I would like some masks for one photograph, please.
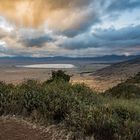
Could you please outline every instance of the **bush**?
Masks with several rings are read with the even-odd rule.
[[[38,109],[42,103],[42,101],[43,97],[42,99],[43,90],[41,84],[36,81],[32,80],[27,80],[29,81],[26,81],[22,84],[17,87],[17,91],[19,96],[19,104],[22,108],[22,113],[25,115],[30,115],[34,110],[38,110]]]
[[[1,82],[0,83],[0,115],[5,114],[12,113],[14,111],[16,98],[14,94],[14,85],[10,84],[6,85],[5,83]]]
[[[132,84],[124,83],[120,83],[122,84],[119,84],[116,86],[106,91],[104,94],[105,95],[114,97],[119,98],[131,99],[132,98],[140,98],[140,87],[137,86]]]
[[[57,82],[61,81],[68,82],[70,81],[70,77],[72,76],[65,74],[65,72],[61,70],[57,70],[59,71],[52,71],[52,75],[51,80],[50,78],[47,82],[46,80],[46,83],[50,83],[54,81],[59,81]]]
[[[12,114],[19,115],[23,117],[28,117],[34,121],[42,123],[45,125],[49,124],[63,124],[65,128],[74,132],[77,132],[83,136],[83,140],[87,136],[93,136],[97,140],[139,140],[140,136],[140,105],[139,100],[137,92],[139,89],[135,88],[129,84],[123,83],[111,90],[105,93],[111,93],[111,96],[102,96],[93,91],[88,87],[83,84],[77,84],[73,85],[67,81],[69,81],[68,76],[65,80],[63,73],[59,72],[52,75],[51,82],[47,82],[41,83],[37,81],[31,80],[26,81],[19,85],[15,86],[10,84],[0,83],[0,115]],[[134,94],[132,97],[132,90]],[[111,98],[116,97],[118,98]]]

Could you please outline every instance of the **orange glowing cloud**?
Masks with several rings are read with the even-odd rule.
[[[88,20],[87,18],[89,17],[88,13],[85,8],[85,6],[87,6],[90,4],[91,0],[86,0],[88,1],[82,0],[1,0],[0,3],[0,16],[3,16],[7,18],[19,26],[26,26],[37,27],[43,25],[41,24],[47,23],[48,27],[58,30],[60,30],[62,31],[66,29],[75,28],[79,28],[79,27],[84,21],[84,19]],[[81,9],[81,8],[83,8],[83,13]],[[87,15],[85,14],[86,12],[87,14]]]
[[[4,16],[8,18],[12,21],[19,25],[28,26],[37,26],[43,22],[45,17],[47,17],[48,10],[46,13],[45,10],[48,7],[44,7],[43,9],[43,0],[34,0],[36,1],[30,0],[2,0],[0,3],[0,15]]]

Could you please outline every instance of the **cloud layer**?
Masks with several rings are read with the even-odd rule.
[[[48,0],[1,0],[0,5],[0,55],[3,56],[7,55],[10,56],[22,55],[27,56],[35,56],[39,57],[44,56],[55,56],[59,55],[68,56],[93,56],[115,54],[121,55],[124,54],[130,55],[133,54],[140,54],[140,11],[140,0],[110,0],[106,1],[102,0]]]

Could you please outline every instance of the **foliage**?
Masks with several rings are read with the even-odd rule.
[[[136,76],[130,78],[124,82],[119,84],[116,86],[108,90],[103,94],[109,96],[110,96],[118,98],[123,98],[127,99],[136,98],[140,98],[140,71],[139,73],[135,75]]]
[[[112,96],[118,98],[123,98],[127,99],[136,98],[140,98],[140,87],[137,86],[132,84],[126,83],[121,83],[116,86],[106,91],[104,94],[108,96]]]
[[[93,91],[89,88],[83,84],[77,84],[73,85],[68,82],[70,78],[61,78],[66,76],[65,74],[60,72],[53,74],[51,79],[54,79],[50,82],[41,83],[37,81],[31,80],[26,81],[21,84],[16,86],[3,83],[2,81],[0,84],[0,115],[13,114],[31,118],[33,121],[43,123],[44,125],[51,124],[63,124],[66,129],[79,133],[84,136],[93,136],[97,140],[140,140],[140,104],[139,99],[131,98],[131,100],[129,95],[129,100],[122,98],[118,99],[113,96],[102,96]],[[115,96],[120,97],[120,95],[115,94]],[[122,88],[117,91],[121,92]],[[57,76],[60,74],[62,76]],[[128,90],[125,92],[129,92]]]
[[[59,71],[52,71],[52,77],[47,81],[46,82],[46,83],[50,83],[54,81],[60,82],[59,81],[69,82],[70,81],[70,77],[72,76],[65,74],[65,72],[61,70],[57,70]]]

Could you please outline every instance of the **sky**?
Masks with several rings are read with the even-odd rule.
[[[92,57],[108,55],[140,55],[140,0],[0,0],[0,57],[11,56],[43,57],[63,56],[76,57]]]

